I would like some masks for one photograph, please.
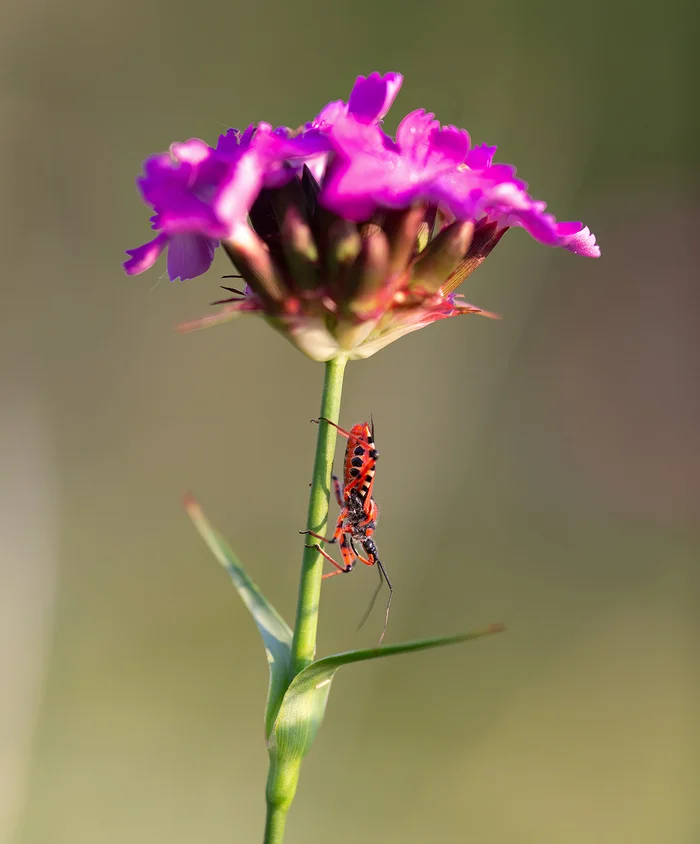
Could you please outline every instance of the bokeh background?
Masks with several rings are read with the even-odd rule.
[[[193,283],[169,284],[159,268],[130,280],[119,269],[124,249],[142,243],[150,231],[132,182],[145,156],[194,135],[212,142],[225,127],[261,120],[297,126],[332,99],[345,98],[358,72],[401,70],[407,81],[386,125],[419,106],[470,130],[474,142],[493,142],[561,219],[584,219],[598,235],[604,257],[597,262],[538,246],[521,231],[511,233],[468,283],[467,298],[506,317],[500,324],[472,317],[434,325],[349,368],[341,419],[348,424],[374,415],[382,458],[375,490],[383,512],[377,540],[396,587],[389,639],[455,632],[503,619],[507,634],[459,648],[347,668],[336,680],[324,728],[307,761],[289,823],[288,842],[480,842],[484,844],[696,844],[699,840],[700,446],[700,289],[697,283],[696,3],[689,1],[565,5],[549,0],[497,3],[297,2],[172,4],[160,0],[5,2],[0,30],[2,293],[0,352],[0,841],[15,844],[255,842],[261,839],[266,758],[261,735],[267,668],[254,626],[184,515],[180,495],[192,489],[282,613],[293,614],[313,444],[322,368],[302,357],[258,320],[244,321],[183,337],[171,326],[206,312],[226,263]],[[325,585],[320,634],[321,652],[372,643],[381,628],[381,612],[355,633],[376,577],[364,568]]]

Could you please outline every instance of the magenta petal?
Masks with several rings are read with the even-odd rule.
[[[383,76],[376,72],[372,72],[368,77],[358,76],[348,101],[348,113],[360,122],[367,124],[380,120],[384,117],[390,108],[402,84],[403,76],[397,73],[388,73]]]
[[[326,174],[320,200],[325,207],[346,219],[358,222],[367,219],[377,207],[372,194],[373,185],[381,184],[383,170],[380,163],[368,156],[360,160],[356,160],[352,166],[348,163],[336,161]]]
[[[328,153],[320,154],[309,159],[305,163],[317,183],[321,184],[324,178],[327,168],[329,158]]]
[[[169,242],[167,261],[168,274],[171,281],[179,279],[183,281],[197,277],[208,270],[213,261],[215,250],[218,245],[217,241],[195,234],[179,234],[172,237]]]
[[[493,163],[496,147],[483,144],[472,148],[467,131],[450,125],[442,127],[433,114],[420,109],[402,119],[395,140],[384,132],[381,124],[404,80],[399,73],[378,74],[357,77],[347,104],[341,101],[330,102],[314,121],[294,130],[261,122],[242,131],[230,129],[221,135],[215,149],[196,138],[172,145],[169,152],[147,158],[137,182],[144,200],[151,208],[151,221],[158,237],[130,252],[124,267],[129,275],[145,271],[167,246],[169,277],[186,279],[198,276],[210,267],[218,241],[231,236],[238,226],[243,226],[262,189],[277,190],[301,175],[306,165],[320,184],[319,202],[340,216],[358,222],[369,219],[377,209],[402,209],[419,202],[438,207],[449,219],[478,221],[502,231],[511,226],[521,226],[540,242],[594,258],[601,254],[593,234],[579,223],[558,223],[543,203],[534,199],[511,165]]]
[[[144,162],[143,167],[144,173],[136,179],[137,185],[145,201],[154,207],[160,203],[163,193],[179,188],[183,180],[184,173],[180,171],[170,155],[163,153],[151,157]]]
[[[347,117],[347,107],[343,101],[335,101],[326,105],[308,127],[322,131],[327,131],[334,126],[340,121]]]
[[[184,233],[198,234],[213,239],[226,236],[231,227],[219,218],[208,204],[194,196],[183,194],[172,199],[165,209],[158,216],[159,227],[166,233],[173,236]]]
[[[566,222],[558,224],[556,228],[561,237],[559,245],[572,252],[583,256],[596,258],[601,256],[601,250],[597,244],[595,235],[591,233],[589,227],[581,227],[581,223],[569,223]],[[581,229],[572,234],[570,229],[574,226],[578,226]]]
[[[556,234],[562,237],[568,237],[579,233],[584,228],[582,222],[578,221],[564,221],[556,224]]]
[[[519,190],[527,190],[527,183],[514,179],[516,172],[516,167],[505,163],[493,164],[483,170],[482,176],[487,179],[495,183],[517,183]]]
[[[173,155],[178,161],[193,165],[197,165],[208,159],[213,150],[203,141],[199,139],[193,138],[183,143],[176,142],[171,145],[170,150]]]
[[[217,218],[225,222],[228,230],[226,236],[230,234],[236,225],[244,219],[258,194],[262,185],[264,169],[258,156],[252,150],[240,158],[235,168],[226,178],[221,181],[212,205]]]
[[[434,119],[434,114],[425,112],[422,108],[408,114],[399,124],[396,134],[396,144],[405,152],[415,151],[421,147],[428,144],[434,130],[439,130],[440,122]]]
[[[239,147],[241,139],[241,134],[239,130],[231,128],[224,133],[220,135],[217,142],[216,151],[224,155],[231,156],[237,156],[239,153]]]
[[[308,129],[303,134],[293,137],[280,139],[277,147],[274,153],[279,157],[285,157],[293,160],[300,159],[308,160],[310,157],[326,153],[331,150],[332,146],[328,137],[317,129]]]
[[[508,217],[508,223],[511,225],[520,225],[535,239],[544,245],[555,246],[562,245],[556,234],[554,218],[550,215],[537,210],[535,207],[527,210],[517,211],[513,211]]]
[[[431,154],[457,165],[463,162],[469,150],[470,142],[470,137],[466,130],[459,129],[453,126],[445,126],[439,131],[434,131],[431,136]]]
[[[464,164],[471,169],[476,170],[483,169],[489,167],[497,150],[497,146],[489,146],[485,144],[481,144],[471,149],[465,158]]]
[[[166,234],[159,234],[156,238],[140,247],[130,250],[126,250],[126,253],[131,256],[123,265],[125,272],[129,275],[134,275],[142,273],[152,267],[168,244],[169,238]]]

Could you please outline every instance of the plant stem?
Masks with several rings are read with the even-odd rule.
[[[263,844],[281,844],[284,840],[284,834],[287,816],[288,807],[274,804],[268,803]]]
[[[290,663],[291,679],[312,662],[315,656],[319,605],[322,579],[323,559],[315,548],[304,548],[298,600]],[[337,434],[335,428],[322,421],[319,426],[306,529],[325,535],[328,517],[331,475]],[[338,422],[346,358],[339,357],[326,363],[320,415],[334,422]]]
[[[289,682],[314,660],[323,565],[323,557],[313,548],[304,548],[296,617],[291,653]],[[272,755],[266,790],[267,811],[264,844],[282,844],[287,813],[295,794],[301,763],[301,759],[283,764]],[[331,477],[336,438],[336,430],[323,420],[319,425],[306,528],[324,534],[327,527]],[[337,423],[339,414],[344,372],[347,360],[339,357],[326,363],[320,411],[319,415]]]
[[[263,844],[283,844],[287,813],[288,809],[285,807],[272,804],[268,804],[268,808],[266,820]]]
[[[270,766],[266,788],[267,814],[263,844],[282,844],[283,840],[287,814],[295,794],[301,765],[301,760],[296,759],[291,762],[282,762],[271,755]]]

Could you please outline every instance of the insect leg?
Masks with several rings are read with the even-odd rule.
[[[327,418],[325,417],[320,417],[317,419],[313,419],[310,421],[317,424],[323,421],[335,428],[339,434],[348,439],[352,436],[351,433],[341,427]]]
[[[319,553],[335,567],[336,571],[331,572],[323,575],[322,580],[340,573],[349,573],[354,567],[354,555],[348,544],[346,533],[342,532],[340,542],[343,559],[343,565],[338,563],[323,549],[319,546],[309,545],[305,547],[315,547]]]
[[[373,440],[371,442],[355,435],[325,417],[320,417],[317,419],[313,419],[310,421],[317,424],[323,420],[336,429],[339,434],[347,439],[367,446],[373,449],[375,448]]]
[[[299,531],[299,535],[309,535],[326,543],[331,544],[337,543],[343,532],[343,523],[348,514],[346,508],[343,508],[339,516],[334,533],[331,539],[310,530]]]
[[[338,570],[324,575],[323,574],[322,579],[341,573],[345,573],[350,570],[337,563],[320,545],[311,545],[304,546],[310,548],[314,548]]]
[[[355,550],[353,544],[353,549],[355,553],[356,558],[365,564],[369,566],[374,566],[377,561],[376,556],[374,560],[368,559],[364,557]]]
[[[338,476],[332,474],[332,483],[333,481],[335,495],[337,502],[340,507],[344,507],[344,501],[343,501],[341,488]],[[308,487],[312,487],[312,482],[310,482]]]
[[[330,544],[334,544],[338,541],[334,535],[332,538],[325,537],[322,535],[309,530],[302,531],[298,531],[300,535],[307,535],[320,540],[325,543]],[[306,547],[311,547],[310,545]]]
[[[347,531],[342,531],[340,538],[340,548],[343,561],[343,571],[350,572],[354,567],[357,554]]]
[[[332,479],[334,485],[334,489],[338,505],[343,509],[344,505],[341,488],[338,476],[334,475],[333,474]]]

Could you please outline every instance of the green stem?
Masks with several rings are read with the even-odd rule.
[[[267,811],[264,840],[262,844],[282,844],[283,840],[287,814],[295,794],[300,770],[301,760],[296,760],[284,763],[272,756],[271,757],[266,789]]]
[[[284,837],[284,833],[287,815],[287,807],[272,804],[268,804],[268,808],[265,827],[264,839],[263,844],[282,844]]]
[[[323,566],[323,558],[315,548],[304,548],[297,609],[291,653],[289,682],[314,660]],[[282,764],[272,755],[266,790],[267,810],[264,844],[282,844],[287,813],[295,794],[302,759]],[[336,430],[326,422],[320,422],[319,426],[308,512],[307,529],[325,535],[328,517],[331,475],[336,441]],[[346,358],[337,358],[326,363],[324,382],[319,415],[337,423],[339,414]]]
[[[296,617],[290,663],[291,679],[314,660],[316,648],[316,640],[323,565],[323,558],[315,548],[305,548],[303,558]],[[306,529],[325,535],[328,517],[331,475],[337,435],[335,429],[324,421],[319,426]],[[319,415],[337,423],[339,414],[346,358],[339,358],[326,362],[325,375]]]

